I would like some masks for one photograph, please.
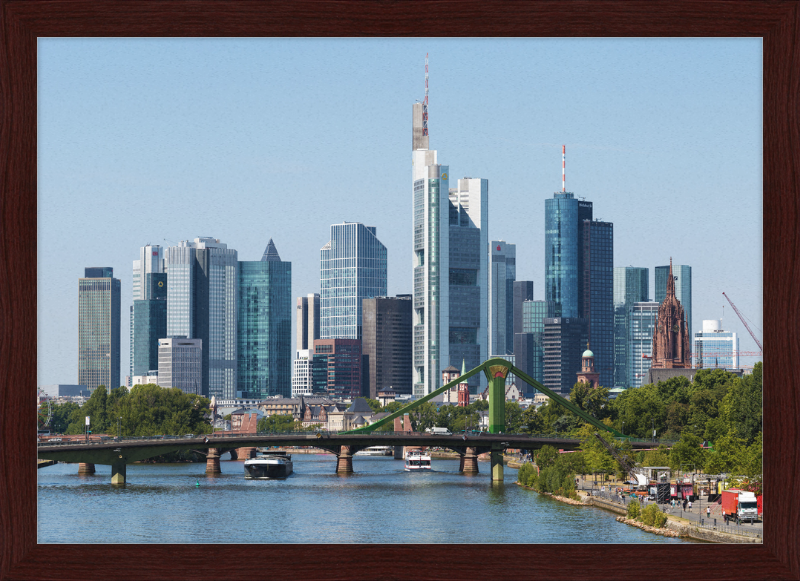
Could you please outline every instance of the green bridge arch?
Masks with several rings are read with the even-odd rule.
[[[523,372],[506,360],[501,358],[492,358],[452,381],[370,425],[342,433],[348,434],[369,433],[406,414],[438,395],[454,387],[480,372],[483,371],[489,383],[489,433],[499,433],[505,431],[505,381],[508,373],[512,373],[519,378],[557,402],[561,406],[576,414],[588,423],[599,429],[609,433],[618,438],[626,438],[623,434],[599,421],[570,401],[546,387]]]

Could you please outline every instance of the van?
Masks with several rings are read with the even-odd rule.
[[[433,435],[452,435],[452,433],[448,428],[440,427],[432,427],[429,432]]]

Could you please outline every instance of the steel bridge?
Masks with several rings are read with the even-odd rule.
[[[38,446],[38,458],[42,459],[89,464],[109,464],[112,468],[112,484],[125,484],[127,464],[175,451],[192,450],[205,454],[207,458],[206,474],[219,473],[219,457],[230,449],[258,446],[310,446],[329,451],[337,456],[337,473],[352,473],[352,455],[362,449],[377,445],[429,447],[444,447],[458,452],[461,457],[461,472],[478,472],[477,459],[478,454],[489,452],[491,457],[492,481],[503,481],[502,451],[507,448],[536,449],[547,443],[562,449],[575,449],[580,445],[580,440],[558,437],[505,434],[505,380],[509,371],[598,429],[629,441],[634,449],[650,448],[653,444],[648,441],[631,439],[599,421],[568,400],[536,381],[504,359],[493,358],[438,389],[368,426],[347,432],[331,433],[327,432],[198,437],[194,438],[146,438],[80,443],[43,443]],[[439,435],[409,432],[375,432],[396,418],[403,416],[439,394],[456,386],[482,370],[489,381],[489,433],[475,434]]]

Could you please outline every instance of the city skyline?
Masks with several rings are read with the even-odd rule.
[[[614,266],[657,267],[672,262],[692,266],[692,328],[723,316],[723,289],[757,328],[761,326],[761,45],[759,39],[576,40],[382,40],[370,55],[367,41],[41,39],[40,45],[39,288],[39,332],[39,383],[71,383],[77,372],[77,303],[73,288],[85,266],[110,265],[122,280],[122,311],[132,306],[130,264],[144,244],[175,246],[179,240],[211,235],[239,251],[241,260],[255,260],[271,236],[294,267],[293,297],[319,292],[318,253],[333,223],[343,220],[375,225],[388,252],[388,296],[411,293],[412,216],[408,191],[408,104],[424,95],[424,53],[431,53],[430,142],[456,177],[479,176],[491,181],[489,239],[513,241],[517,247],[517,280],[534,280],[535,300],[544,299],[544,203],[561,185],[561,144],[567,144],[567,190],[592,200],[601,220],[614,223]],[[289,138],[281,120],[254,97],[277,106],[282,92],[293,95],[292,108],[307,112]],[[758,349],[730,309],[725,309],[723,327],[738,334],[742,351]],[[370,185],[359,186],[362,168],[350,158],[369,140]],[[80,215],[109,228],[72,231]],[[468,73],[484,82],[464,93],[458,81]],[[560,98],[549,101],[541,91],[556,84],[564,90]],[[128,369],[128,334],[123,320],[121,354]],[[254,67],[275,85],[265,85],[244,74]],[[736,232],[722,248],[716,226]],[[66,237],[83,249],[79,254],[57,242]],[[185,204],[177,195],[193,195],[205,203]],[[320,99],[310,77],[330,90]],[[291,52],[292,65],[276,64],[282,53]],[[729,268],[733,255],[750,270]],[[487,104],[503,114],[485,115]],[[113,194],[115,203],[97,204]],[[366,87],[352,94],[354,83]]]

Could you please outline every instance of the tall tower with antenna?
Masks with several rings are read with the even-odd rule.
[[[423,104],[423,136],[428,136],[428,104],[429,82],[429,72],[428,53],[426,53],[425,64],[425,94]]]

